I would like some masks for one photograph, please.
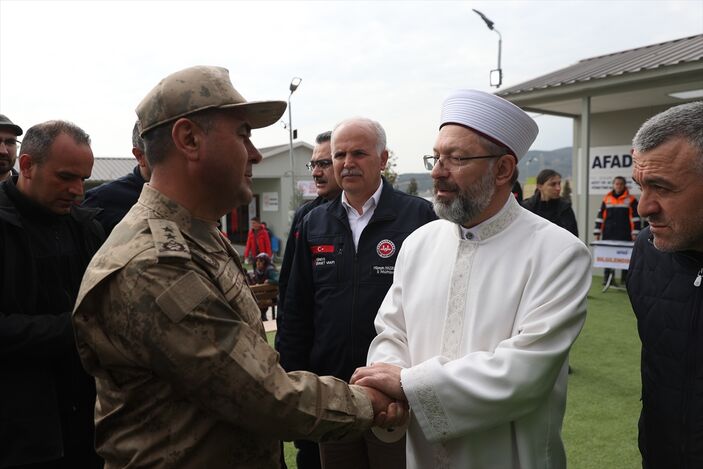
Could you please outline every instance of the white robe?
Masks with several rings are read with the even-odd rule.
[[[369,349],[368,362],[386,362],[401,366],[401,383],[413,411],[407,438],[407,468],[500,468],[541,469],[566,467],[566,457],[560,434],[566,401],[568,352],[585,322],[586,296],[591,283],[590,254],[586,246],[571,233],[520,207],[512,196],[497,215],[470,230],[472,240],[462,239],[460,226],[441,219],[421,227],[405,240],[396,263],[393,284],[381,305],[375,324],[378,334]]]

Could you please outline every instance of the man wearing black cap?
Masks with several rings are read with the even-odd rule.
[[[445,100],[433,153],[423,158],[434,180],[435,210],[442,219],[425,225],[407,238],[398,257],[393,283],[378,312],[375,324],[378,334],[370,346],[368,360],[371,366],[356,371],[351,382],[375,386],[398,399],[406,398],[413,411],[407,432],[408,469],[438,467],[523,469],[566,468],[566,456],[561,437],[561,426],[565,408],[568,353],[585,320],[587,294],[590,284],[590,253],[584,244],[568,232],[521,207],[511,192],[518,162],[537,136],[538,126],[524,111],[502,98],[476,90],[458,90]]]
[[[0,114],[0,182],[11,176],[17,174],[13,168],[16,160],[17,154],[18,142],[17,137],[22,135],[23,131],[20,127],[12,122],[7,116]]]
[[[220,216],[251,200],[252,166],[263,158],[251,141],[251,130],[276,123],[286,108],[283,101],[248,102],[235,90],[225,68],[200,66],[179,71],[163,79],[139,104],[137,112],[152,174],[138,201],[94,257],[84,277],[73,318],[81,359],[86,369],[97,378],[96,446],[109,467],[280,468],[279,440],[298,438],[327,439],[359,434],[373,424],[392,425],[401,422],[406,414],[404,404],[396,403],[377,391],[306,373],[285,373],[278,363],[278,354],[267,344],[259,309],[246,282],[246,273],[236,252],[216,227]]]

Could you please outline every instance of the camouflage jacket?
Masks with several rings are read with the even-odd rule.
[[[357,434],[371,426],[372,406],[362,390],[331,377],[319,377],[305,372],[285,373],[278,363],[278,354],[267,344],[259,310],[246,283],[239,258],[227,241],[222,238],[215,224],[192,218],[188,211],[146,184],[138,201],[93,258],[84,276],[73,317],[77,342],[84,367],[97,378],[96,446],[108,469],[120,467],[197,468],[273,468],[279,465],[278,439],[337,439]]]

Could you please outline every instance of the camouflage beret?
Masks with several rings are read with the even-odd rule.
[[[12,122],[6,115],[0,114],[0,129],[6,128],[11,130],[17,137],[23,134],[23,130],[17,125]]]
[[[190,114],[208,109],[239,109],[245,111],[245,116],[252,128],[266,127],[278,121],[286,108],[286,101],[265,101],[247,102],[232,85],[227,68],[213,66],[195,66],[174,73],[161,80],[143,99],[135,109],[140,123],[140,135],[142,136],[151,129]]]

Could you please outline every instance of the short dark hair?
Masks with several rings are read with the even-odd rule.
[[[173,149],[172,132],[173,126],[176,121],[172,121],[148,130],[142,137],[145,144],[145,153],[149,166],[153,167],[165,161],[167,155]],[[214,122],[216,114],[223,111],[216,109],[209,109],[192,114],[183,117],[190,120],[200,127],[206,134],[210,132],[214,126]]]
[[[141,137],[140,134],[139,121],[137,120],[134,125],[132,133],[132,144],[133,148],[137,148],[143,152],[145,152],[145,146],[144,141]]]
[[[624,183],[623,184],[627,185],[627,181],[626,181],[625,177],[621,176],[615,176],[612,182],[614,185],[615,181],[620,180]]]
[[[316,139],[315,140],[316,144],[320,144],[331,141],[332,131],[326,131],[317,135]]]
[[[49,149],[59,135],[65,134],[72,138],[76,144],[90,146],[91,142],[90,137],[85,131],[76,125],[70,122],[61,120],[52,120],[46,122],[34,125],[28,129],[22,141],[20,150],[20,154],[27,154],[31,156],[33,162],[39,165],[43,164],[46,160],[49,154]]]
[[[254,221],[261,223],[260,222],[260,218],[255,216],[256,217],[253,217],[249,220]]]

